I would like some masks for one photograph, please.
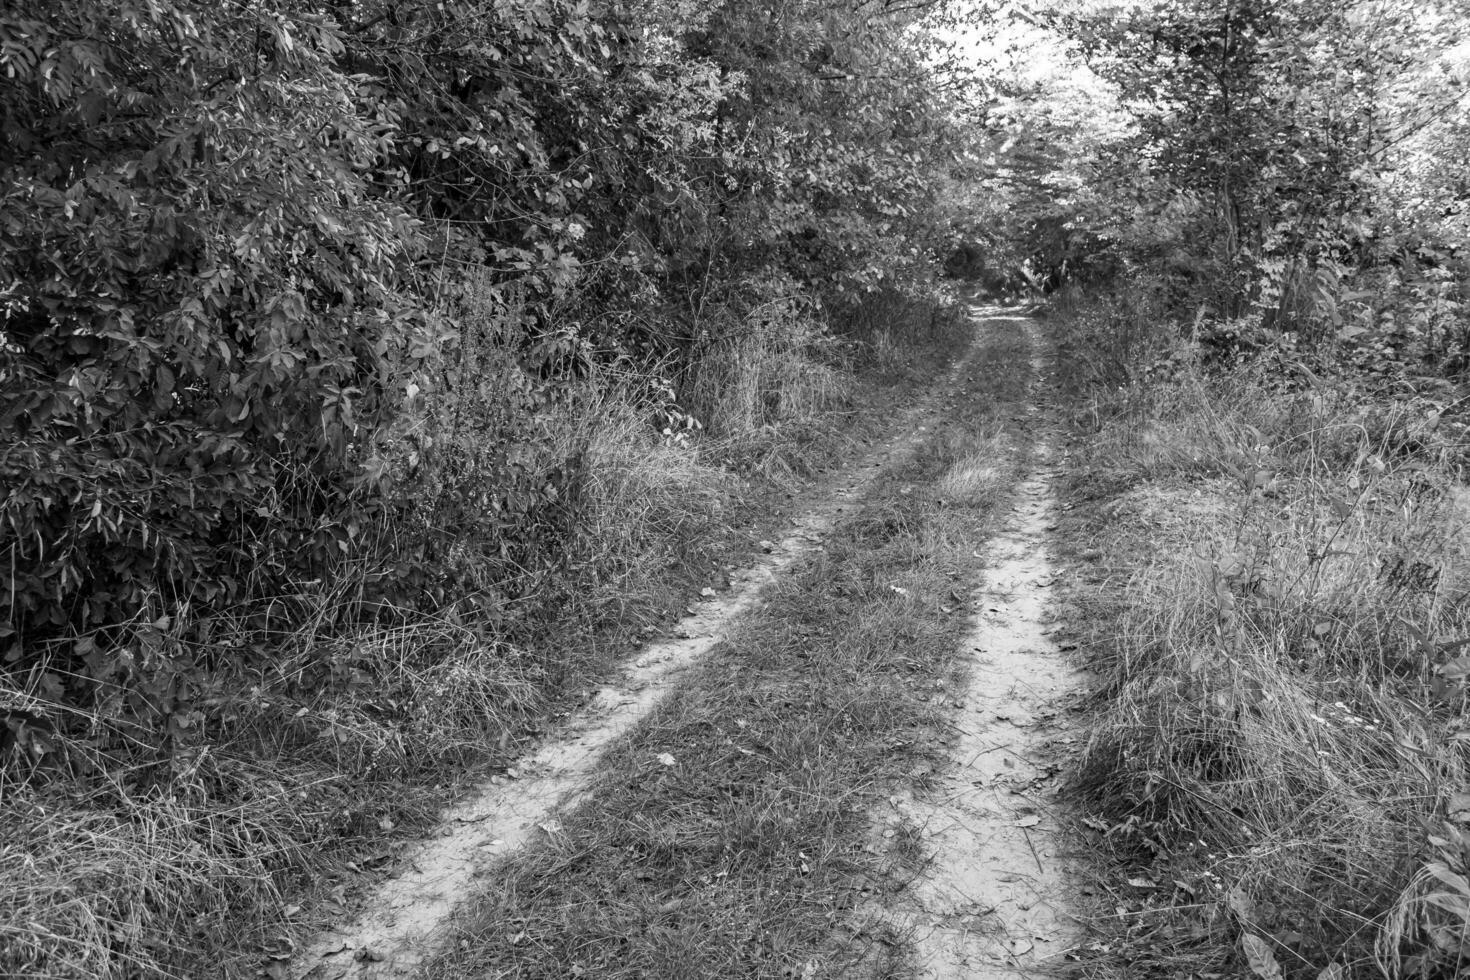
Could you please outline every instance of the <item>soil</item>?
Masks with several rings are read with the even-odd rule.
[[[979,551],[988,559],[966,646],[972,651],[970,680],[956,724],[958,736],[952,750],[952,766],[928,793],[893,799],[889,827],[919,828],[929,859],[922,871],[882,916],[908,928],[919,976],[936,980],[1003,980],[1046,973],[1078,942],[1080,931],[1069,914],[1072,873],[1063,833],[1063,806],[1057,797],[1059,776],[1076,734],[1068,709],[1085,692],[1086,675],[1072,667],[1054,637],[1060,629],[1049,621],[1054,571],[1047,545],[1057,505],[1053,485],[1057,479],[1054,417],[1036,403],[1045,390],[1045,363],[1038,357],[1033,363],[1036,381],[1028,410],[1034,466],[1017,490],[1014,507],[1002,532]],[[1040,349],[1031,323],[1033,349]]]

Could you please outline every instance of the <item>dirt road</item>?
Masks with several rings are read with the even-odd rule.
[[[1047,635],[1053,449],[1045,397],[1045,347],[1035,322],[977,309],[975,347],[894,423],[892,437],[821,482],[769,552],[628,665],[624,674],[507,774],[468,796],[347,919],[319,936],[290,967],[293,977],[534,976],[764,975],[755,963],[788,962],[795,976],[855,976],[875,970],[875,954],[922,977],[1030,976],[1074,943],[1054,782],[1067,746],[1066,707],[1079,682]],[[613,843],[630,826],[648,827],[684,805],[678,794],[656,798],[638,788],[659,777],[722,793],[700,824],[722,847],[686,845],[712,867],[651,868],[644,872]],[[742,940],[763,950],[756,960],[735,945],[714,964],[719,930],[752,910],[714,917],[710,895],[738,892],[736,874],[759,884],[745,901],[780,909],[820,881],[822,900],[802,938],[758,932]],[[746,769],[757,763],[814,795],[838,794],[851,812],[816,806],[811,842],[788,853],[801,828],[748,828],[775,811],[751,803]],[[551,891],[605,888],[608,875],[628,877],[616,896],[648,890],[647,908],[597,927],[597,943],[573,938]],[[637,930],[639,915],[681,923],[664,947],[708,918],[715,933],[707,968],[618,940],[617,929]],[[867,702],[874,680],[892,672],[904,691],[888,705]],[[711,707],[688,735],[667,736],[667,724],[688,722],[686,703]],[[823,752],[828,737],[864,762],[856,768]],[[787,759],[779,746],[788,726],[808,757]],[[886,844],[857,846],[875,836],[918,845],[900,858]],[[574,927],[613,913],[589,899]],[[756,738],[762,707],[783,732]],[[570,852],[580,856],[552,883],[546,873]],[[740,707],[728,677],[750,687],[751,701]],[[923,756],[920,779],[903,780],[906,763]],[[702,751],[715,761],[692,773],[683,770]],[[875,945],[850,938],[881,932],[894,941]],[[893,734],[904,728],[930,733],[925,743]],[[806,813],[785,787],[771,797]],[[854,884],[877,876],[886,883],[862,892]],[[914,636],[910,650],[883,637]]]

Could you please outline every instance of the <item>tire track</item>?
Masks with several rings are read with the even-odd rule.
[[[517,779],[482,784],[444,814],[438,834],[407,849],[399,873],[376,886],[353,918],[313,938],[284,975],[304,980],[343,980],[408,976],[441,946],[453,922],[455,911],[485,885],[496,864],[535,841],[539,835],[557,833],[556,814],[577,805],[607,748],[652,712],[676,682],[681,671],[698,661],[723,640],[734,622],[760,604],[763,590],[805,556],[818,549],[844,510],[859,500],[882,471],[902,464],[924,442],[929,425],[952,395],[975,351],[973,346],[925,396],[904,412],[887,440],[821,481],[807,496],[810,503],[760,561],[731,576],[732,590],[700,607],[673,627],[674,638],[649,645],[627,666],[619,683],[603,688],[554,735],[513,767]]]
[[[1026,414],[1034,437],[1032,470],[1020,485],[1007,524],[983,549],[989,563],[978,591],[967,646],[973,658],[969,690],[955,724],[960,736],[952,751],[954,764],[930,793],[894,798],[888,823],[920,829],[930,857],[923,872],[906,887],[903,898],[881,914],[910,935],[919,976],[939,980],[1005,980],[1041,974],[1073,945],[1080,934],[1068,912],[1070,884],[1055,783],[1069,740],[1066,707],[1083,686],[1083,675],[1072,667],[1048,633],[1047,619],[1054,571],[1045,541],[1056,511],[1054,483],[1058,476],[1049,417],[1035,405],[1046,369],[1035,324],[1027,320],[1035,378]]]

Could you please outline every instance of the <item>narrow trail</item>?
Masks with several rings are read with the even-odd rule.
[[[887,823],[919,828],[928,851],[929,862],[884,915],[910,932],[919,976],[934,980],[1002,980],[1043,975],[1080,935],[1070,915],[1068,857],[1062,837],[1056,778],[1072,737],[1066,711],[1085,683],[1051,637],[1048,614],[1054,572],[1045,541],[1054,521],[1057,453],[1052,440],[1053,421],[1037,403],[1044,395],[1046,365],[1034,323],[1027,321],[1034,377],[1024,420],[1032,438],[1032,470],[1019,487],[1004,529],[981,550],[988,560],[966,644],[973,659],[969,690],[955,723],[959,737],[952,751],[953,765],[930,793],[893,799]]]
[[[973,346],[927,394],[902,413],[889,438],[822,480],[804,496],[807,506],[760,561],[731,575],[732,590],[701,605],[672,629],[672,639],[650,644],[628,665],[618,683],[603,688],[556,733],[513,767],[514,779],[497,778],[476,788],[443,815],[438,835],[411,846],[404,853],[399,872],[378,885],[361,903],[357,915],[314,937],[292,963],[288,975],[301,980],[407,977],[439,949],[453,923],[455,911],[484,887],[496,864],[558,827],[556,814],[575,805],[590,783],[605,750],[650,713],[670,690],[680,672],[698,661],[725,638],[733,623],[760,604],[763,590],[804,556],[818,549],[839,518],[885,470],[902,464],[925,440],[925,433],[953,393],[974,350]]]

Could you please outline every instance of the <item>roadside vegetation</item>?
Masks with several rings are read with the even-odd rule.
[[[939,268],[994,296],[1049,295],[1059,380],[1075,430],[1063,550],[1099,684],[1096,724],[1074,775],[1085,826],[1110,855],[1086,968],[1098,976],[1440,979],[1470,971],[1470,560],[1463,469],[1470,440],[1470,3],[1284,0],[998,3],[889,0],[401,2],[46,0],[0,11],[0,868],[0,974],[31,977],[242,976],[281,973],[303,922],[352,902],[334,869],[383,867],[466,781],[505,764],[774,525],[789,494],[891,418],[890,404],[937,375],[968,343],[969,328]],[[904,473],[889,475],[827,546],[616,754],[595,799],[511,868],[440,973],[636,975],[851,975],[907,968],[883,937],[834,938],[862,875],[879,882],[901,850],[865,850],[866,804],[936,760],[970,560],[999,488],[996,466],[1025,457],[1005,423],[1029,368],[1004,336],[976,359],[973,385]]]
[[[1470,971],[1470,740],[1466,686],[1470,636],[1466,401],[1470,234],[1466,221],[1467,12],[1463,4],[1200,3],[1170,0],[1110,10],[1056,3],[1039,24],[1079,56],[1063,83],[1017,93],[1010,112],[1058,136],[1010,148],[1027,181],[995,176],[1035,268],[1056,286],[1048,312],[1073,431],[1067,515],[1057,539],[1071,569],[1069,601],[1098,679],[1095,723],[1074,771],[1081,827],[1108,857],[1091,887],[1098,935],[1084,957],[1089,976],[1447,979]]]
[[[1023,35],[1073,53],[1048,79],[1019,57],[1004,114],[1014,135],[995,149],[1014,169],[982,174],[974,190],[1009,227],[1008,246],[1052,292],[1047,314],[1073,429],[1068,504],[1057,542],[1072,567],[1070,603],[1098,678],[1095,723],[1074,775],[1084,834],[1111,856],[1094,884],[1096,937],[1085,966],[1096,977],[1453,978],[1470,971],[1470,765],[1466,683],[1470,635],[1465,352],[1470,330],[1470,231],[1465,162],[1470,156],[1468,10],[1462,2],[1402,4],[1166,0],[1111,8],[1055,2],[1027,22]]]
[[[949,232],[933,195],[963,138],[964,93],[923,10],[802,0],[777,17],[752,4],[566,2],[301,4],[50,0],[0,15],[0,618],[0,974],[33,977],[256,975],[261,948],[284,955],[301,904],[346,901],[330,869],[390,862],[394,841],[425,825],[459,782],[504,761],[751,545],[793,488],[879,425],[885,404],[965,346],[958,312],[932,272]]]
[[[1257,976],[1455,976],[1459,971],[1470,903],[1464,880],[1467,768],[1464,653],[1470,625],[1465,602],[1470,495],[1462,485],[1463,438],[1410,389],[1384,392],[1351,375],[1325,378],[1305,368],[1291,351],[1214,369],[1199,362],[1157,310],[1125,310],[1108,302],[1071,311],[1062,320],[1064,378],[1085,375],[1123,316],[1141,315],[1158,327],[1154,378],[1090,392],[1073,405],[1078,431],[1068,492],[1076,508],[1062,533],[1077,573],[1071,596],[1100,682],[1098,714],[1076,773],[1090,835],[1121,863],[1120,875],[1106,884],[1104,975],[1196,976],[1252,970]]]

